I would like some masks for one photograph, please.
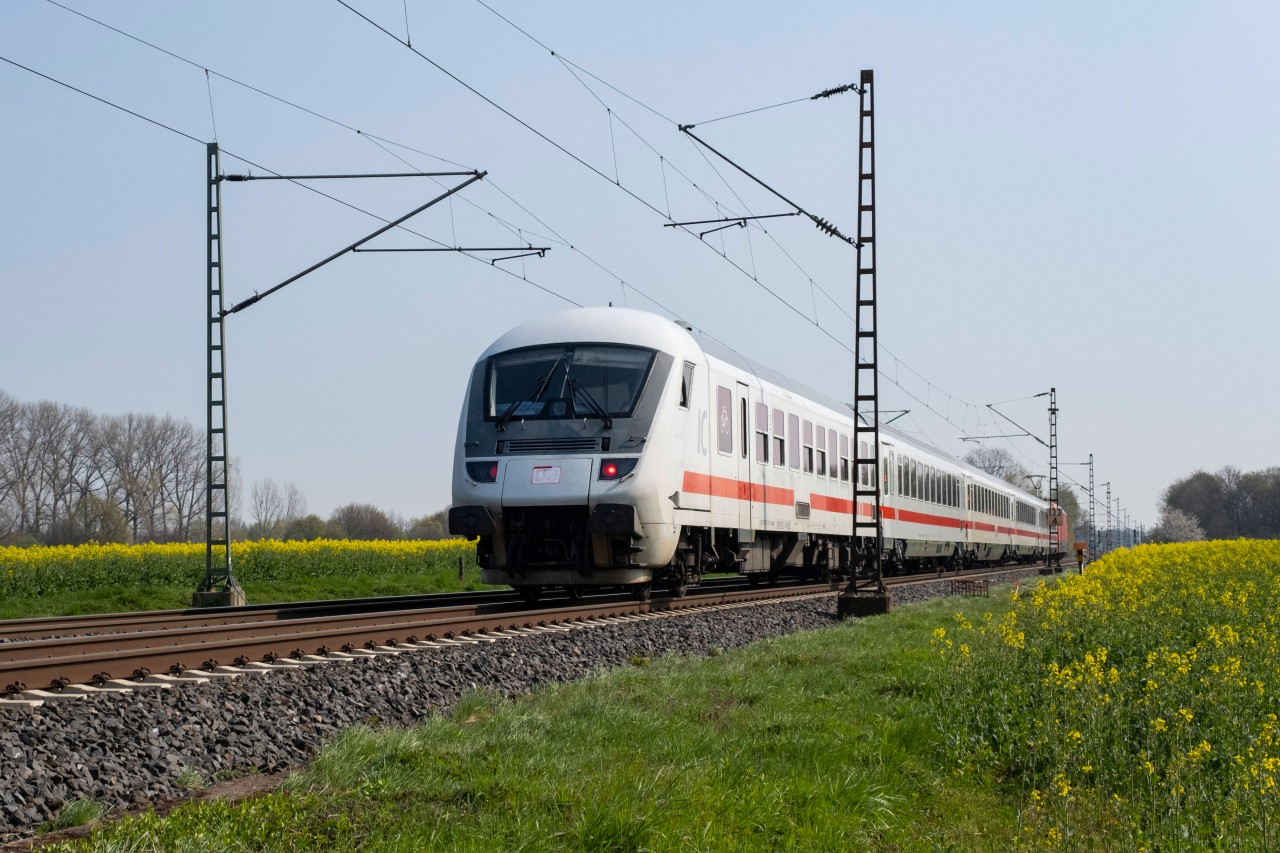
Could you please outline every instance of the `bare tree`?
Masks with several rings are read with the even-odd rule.
[[[306,498],[294,482],[286,483],[283,500],[284,504],[281,519],[282,525],[286,528],[308,514],[308,504]]]
[[[970,465],[1002,479],[1020,488],[1029,488],[1030,473],[1025,467],[1015,460],[1011,452],[1002,448],[980,446],[976,446],[966,454],[963,461]]]
[[[276,538],[278,527],[282,527],[281,521],[285,503],[281,488],[270,478],[254,481],[251,488],[250,499],[251,524],[247,533],[248,537],[256,539],[269,538]]]

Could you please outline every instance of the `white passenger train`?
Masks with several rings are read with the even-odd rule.
[[[624,584],[645,598],[654,582],[668,584],[678,596],[707,572],[741,572],[754,580],[786,573],[832,577],[857,568],[874,549],[874,542],[853,537],[854,477],[870,488],[872,465],[858,465],[853,439],[852,411],[680,325],[646,312],[617,308],[582,308],[527,322],[500,337],[482,354],[472,373],[461,416],[449,520],[451,533],[476,538],[483,581],[514,586],[532,601],[549,585],[578,593],[585,587]],[[1045,557],[1049,543],[1048,502],[882,426],[881,443],[883,539],[887,569],[1031,560]],[[859,520],[867,520],[873,506],[858,502]]]

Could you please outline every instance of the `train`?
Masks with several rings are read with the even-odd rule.
[[[624,587],[643,600],[664,584],[677,598],[710,573],[738,573],[753,583],[774,582],[784,575],[833,580],[866,570],[876,549],[875,536],[855,535],[854,516],[869,522],[875,503],[854,493],[874,488],[874,451],[855,433],[852,409],[735,352],[686,324],[636,309],[586,306],[530,320],[503,334],[480,355],[471,374],[460,415],[448,522],[451,534],[475,538],[483,583],[511,586],[532,603],[548,589],[563,589],[576,598],[589,588]],[[1067,520],[1061,510],[1043,499],[883,425],[880,430],[882,565],[887,572],[1041,560],[1050,556],[1050,522],[1059,526],[1058,542],[1067,541]],[[826,361],[817,370],[838,369]]]

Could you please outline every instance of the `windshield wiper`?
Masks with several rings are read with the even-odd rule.
[[[564,360],[564,356],[560,356],[552,365],[549,371],[542,377],[531,382],[521,394],[504,410],[495,423],[496,428],[500,431],[505,431],[505,425],[513,416],[519,406],[527,402],[535,402],[545,393],[554,373]]]
[[[586,388],[570,377],[566,380],[576,402],[579,393],[593,413],[601,419],[606,429],[611,429],[614,421]]]

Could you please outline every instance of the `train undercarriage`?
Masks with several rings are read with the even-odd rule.
[[[678,599],[711,574],[742,574],[752,585],[777,583],[782,577],[794,577],[806,582],[839,582],[872,574],[874,543],[872,539],[798,533],[741,531],[727,528],[683,527],[673,550],[657,556],[644,544],[644,532],[636,522],[633,509],[624,505],[601,505],[589,513],[586,507],[507,508],[500,529],[495,525],[478,534],[477,555],[484,582],[511,585],[529,602],[537,601],[545,590],[559,588],[575,599],[588,590],[612,587],[627,589],[639,600],[647,600],[655,588],[665,589]],[[1009,545],[956,542],[921,543],[889,538],[882,547],[882,570],[885,575],[955,571],[973,566],[1027,563],[1044,558],[1043,548],[1021,550]]]

